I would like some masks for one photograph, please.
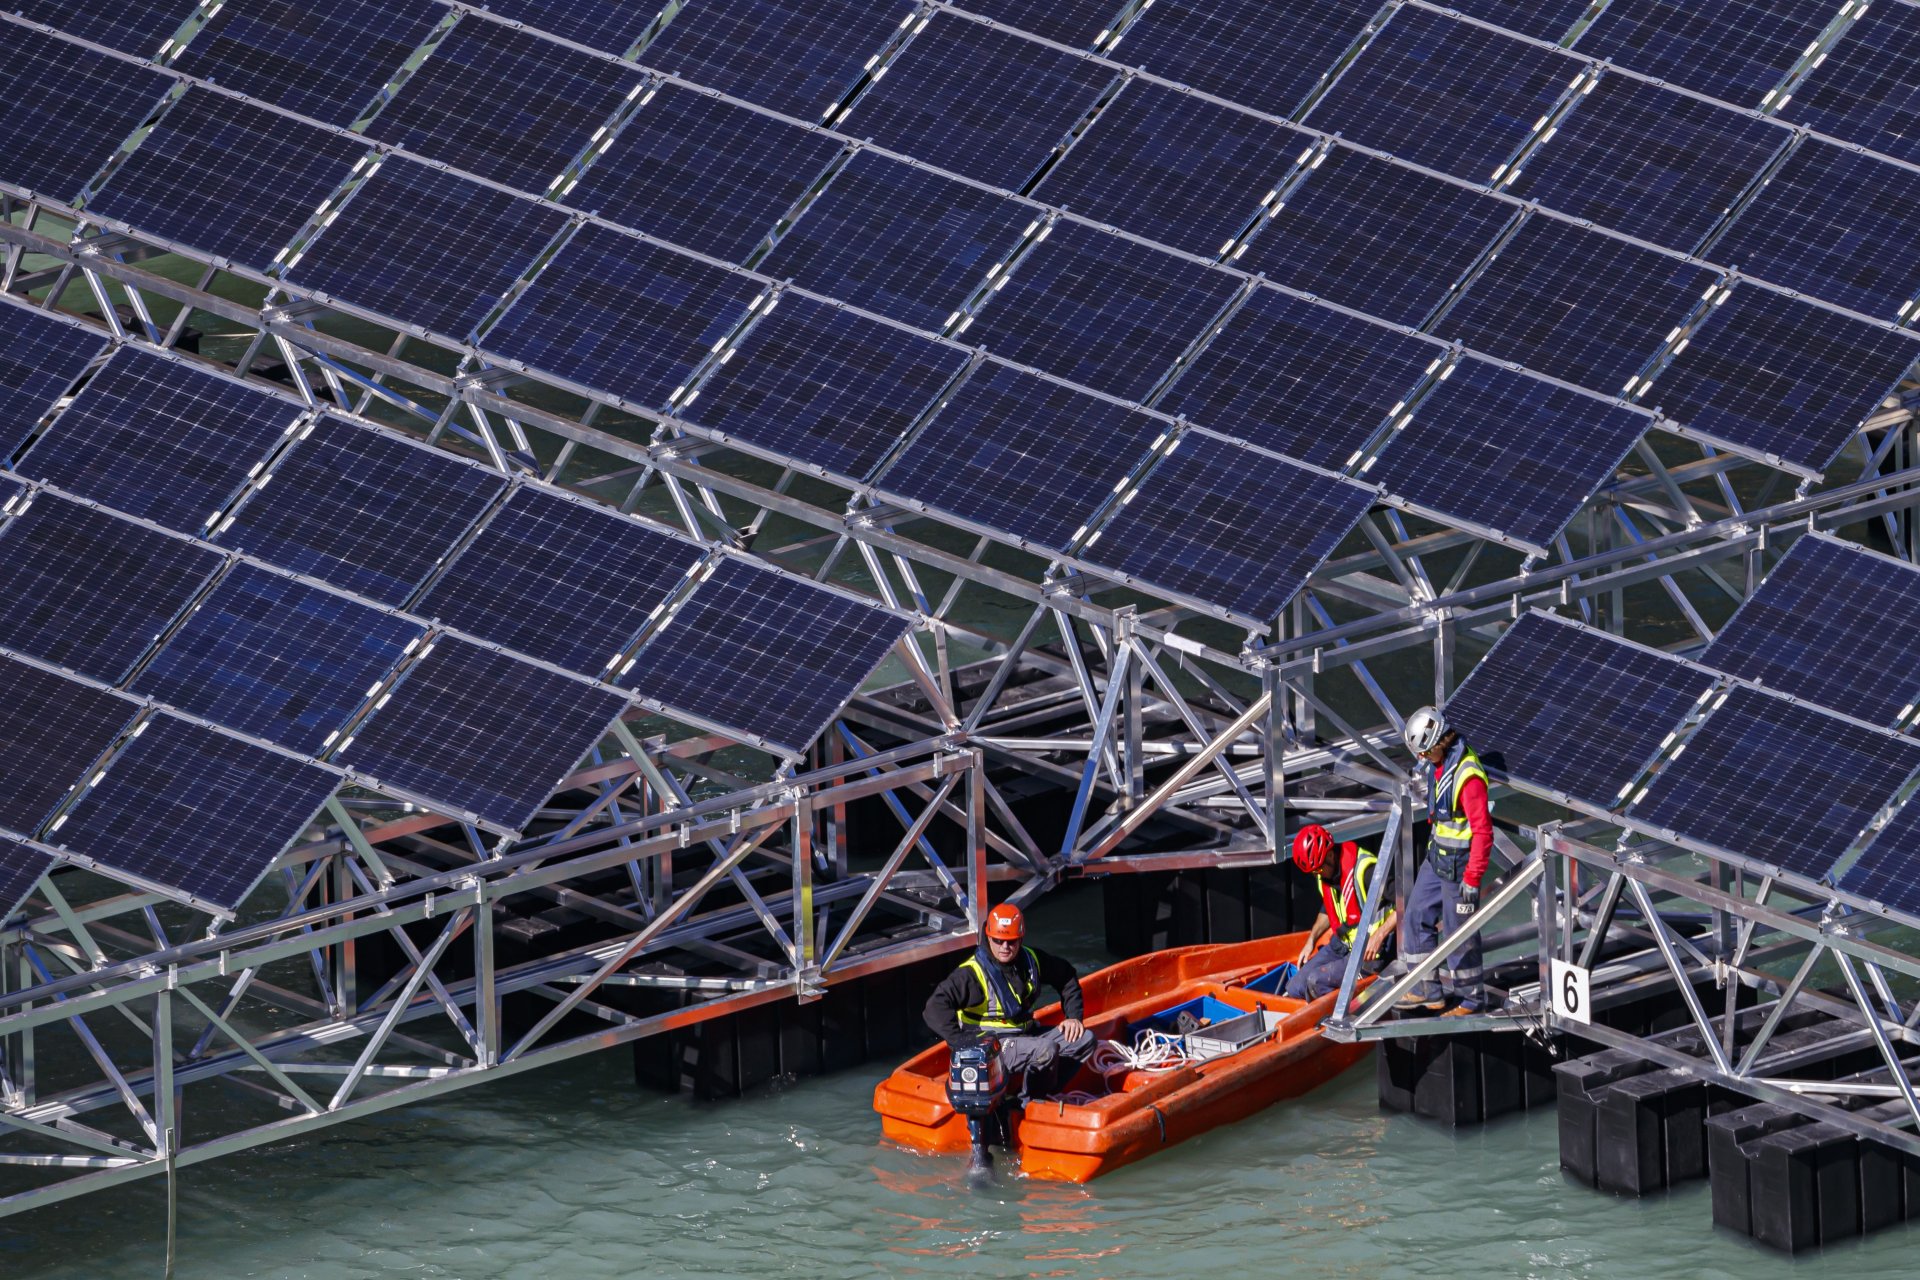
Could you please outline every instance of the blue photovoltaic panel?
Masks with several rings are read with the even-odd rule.
[[[133,682],[133,690],[219,724],[270,741],[303,755],[316,755],[332,741],[401,658],[426,633],[420,624],[251,565],[239,564],[219,582]]]
[[[269,562],[395,606],[403,604],[505,487],[505,478],[479,466],[372,429],[325,417],[311,427],[219,528],[217,541]]]
[[[1560,123],[1554,136],[1531,155],[1508,193],[1674,249],[1691,251],[1791,136],[1782,127],[1625,76],[1608,75]]]
[[[1373,504],[1374,491],[1223,440],[1189,431],[1101,527],[1081,554],[1083,559],[1137,581],[1264,621],[1273,619]]]
[[[118,351],[32,447],[18,466],[22,473],[84,498],[188,533],[201,533],[238,492],[302,411],[296,404],[181,362],[128,348]]]
[[[1701,299],[1718,274],[1711,269],[1558,220],[1535,216],[1517,230],[1514,237],[1471,283],[1462,299],[1433,327],[1439,337],[1458,340],[1495,358],[1516,362],[1609,395],[1622,394],[1628,379],[1638,374]]]
[[[488,0],[486,8],[491,13],[593,48],[622,55],[633,45],[664,4],[633,3],[629,0]]]
[[[9,658],[0,658],[0,826],[28,835],[38,832],[74,785],[83,780],[140,709],[132,700]]]
[[[97,861],[103,868],[180,891],[200,901],[232,911],[310,821],[340,782],[336,774],[310,762],[282,755],[163,713],[111,760],[102,781],[79,800],[47,842]]]
[[[1157,407],[1274,451],[1333,468],[1343,467],[1404,403],[1425,369],[1444,353],[1439,345],[1267,289],[1257,290],[1177,380]]]
[[[643,647],[622,681],[646,697],[796,752],[807,748],[864,682],[909,627],[903,618],[811,584],[728,559]]]
[[[1004,261],[1039,215],[1033,207],[870,151],[856,154],[780,240],[760,267],[766,273],[921,328],[940,329],[993,267]]]
[[[1448,0],[1446,7],[1461,13],[1534,38],[1559,42],[1591,5],[1592,0]]]
[[[1003,366],[977,369],[877,481],[882,488],[1051,549],[1063,551],[1117,484],[1142,462],[1163,424],[1148,415]]]
[[[1910,162],[1920,162],[1920,43],[1920,9],[1903,3],[1879,5],[1858,18],[1798,89],[1780,114],[1786,119]]]
[[[174,82],[171,78],[21,27],[9,25],[0,48],[0,135],[7,139],[0,151],[0,180],[63,201],[71,201],[123,143],[157,108]]]
[[[962,8],[1000,23],[1075,47],[1088,48],[1096,38],[1111,27],[1113,21],[1125,7],[1125,0],[967,0]]]
[[[916,13],[912,0],[701,0],[684,5],[641,54],[642,63],[807,121],[817,121],[846,94],[894,31]]]
[[[39,879],[56,865],[53,858],[13,839],[0,837],[0,923],[4,923],[26,901]]]
[[[119,682],[219,568],[221,557],[212,550],[49,495],[40,495],[0,531],[0,593],[9,603],[0,613],[0,646],[112,683]]]
[[[0,304],[0,447],[9,458],[16,453],[38,423],[88,366],[106,347],[105,335],[40,314],[25,306]]]
[[[1920,914],[1920,805],[1909,799],[1873,840],[1855,865],[1841,878],[1839,885],[1842,889],[1910,915]]]
[[[959,174],[1012,190],[1020,191],[1116,77],[1114,71],[1090,60],[949,14],[938,14],[889,65],[884,79],[866,89],[835,127]]]
[[[1698,730],[1685,741],[1684,755],[1669,761],[1631,805],[1628,816],[1688,838],[1814,879],[1826,873],[1920,764],[1920,742],[1877,731],[1753,688],[1735,686],[1718,702]]]
[[[41,23],[89,41],[144,58],[156,58],[164,45],[195,11],[195,0],[8,0],[7,9],[34,22]],[[9,38],[17,29],[9,27]]]
[[[1699,660],[1705,664],[1878,725],[1892,727],[1920,693],[1920,568],[1826,536],[1802,537],[1718,634]]]
[[[1547,788],[1609,810],[1625,799],[1622,793],[1651,761],[1667,736],[1714,683],[1711,674],[1675,658],[1534,610],[1517,620],[1445,704],[1446,719],[1485,757],[1493,756],[1511,778]]]
[[[456,813],[471,812],[499,827],[516,831],[525,825],[628,704],[623,694],[457,639],[442,637],[401,679],[386,702],[338,754],[338,761],[391,787],[411,793]]]
[[[484,340],[488,349],[576,382],[645,405],[662,406],[718,340],[737,326],[762,287],[750,278],[600,226],[586,226],[551,261]]]
[[[523,484],[440,576],[418,606],[419,613],[484,639],[587,675],[600,676],[623,657],[652,613],[669,598],[703,554],[702,547],[619,513]]]
[[[1048,239],[1029,250],[978,313],[966,337],[996,354],[1128,400],[1148,395],[1241,287],[1238,277],[1073,222],[1056,222]]]
[[[567,216],[555,209],[404,160],[390,159],[347,203],[336,220],[286,273],[293,283],[451,337],[465,338],[565,225]]]
[[[1290,115],[1337,64],[1383,6],[1374,0],[1289,0],[1281,5],[1268,0],[1162,0],[1144,11],[1117,42],[1125,51],[1116,53],[1112,44],[1104,50],[1125,63],[1272,114]]]
[[[1269,280],[1400,324],[1419,325],[1490,247],[1517,214],[1516,208],[1483,193],[1343,148],[1335,148],[1301,186],[1291,192],[1235,264],[1248,271],[1265,273]]]
[[[1804,140],[1710,250],[1715,260],[1733,264],[1746,273],[1885,320],[1895,317],[1920,288],[1920,257],[1912,249],[1920,240],[1920,173],[1811,138]]]
[[[1758,107],[1833,19],[1839,7],[1830,0],[1725,0],[1706,6],[1694,0],[1613,0],[1580,38],[1577,51],[1598,60],[1609,60],[1665,81],[1745,107]]]
[[[588,55],[499,24],[469,18],[458,25],[412,75],[366,130],[369,136],[535,194],[543,194],[579,154],[625,99],[639,92],[643,78],[634,68]]]
[[[1415,407],[1411,423],[1398,430],[1364,476],[1392,494],[1424,508],[1502,532],[1536,548],[1547,548],[1596,488],[1611,479],[1623,459],[1651,423],[1633,410],[1470,358],[1459,365]]]
[[[245,4],[224,4],[193,39],[174,65],[181,71],[329,124],[344,126],[356,121],[446,12],[438,6],[413,0],[253,0]]]
[[[1822,472],[1920,355],[1915,338],[1760,289],[1736,286],[1732,295],[1692,336],[1687,347],[1661,372],[1643,401],[1680,423],[1756,453],[1776,455],[1802,468]]]
[[[1307,120],[1312,126],[1429,167],[1480,183],[1488,182],[1568,89],[1583,64],[1566,55],[1422,9],[1400,8],[1313,109]]]
[[[1288,169],[1303,145],[1303,135],[1223,106],[1152,83],[1134,83],[1104,109],[1082,137],[1035,189],[1036,198],[1195,254],[1214,255],[1222,252],[1258,209],[1258,203]]]
[[[821,466],[843,476],[866,478],[968,360],[967,352],[819,302],[795,296],[781,300],[776,314],[763,320],[748,333],[734,357],[708,379],[682,417],[766,450]]]
[[[842,145],[833,137],[667,82],[657,92],[564,198],[571,204],[693,250],[732,261],[742,261],[821,174]]]

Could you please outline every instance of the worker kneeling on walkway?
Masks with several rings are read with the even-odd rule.
[[[1334,859],[1331,835],[1322,825],[1310,824],[1298,831],[1293,844],[1293,862],[1301,872],[1317,877],[1324,905],[1303,946],[1294,972],[1286,982],[1283,993],[1291,998],[1310,1000],[1338,989],[1358,935],[1365,899],[1377,867],[1377,855],[1350,841],[1341,843],[1338,860]],[[1395,917],[1391,908],[1372,926],[1363,949],[1363,963],[1375,962],[1393,935]]]
[[[1068,961],[1024,944],[1024,917],[1018,907],[1002,904],[989,913],[981,946],[934,989],[923,1011],[926,1024],[953,1048],[970,1046],[990,1037],[997,1042],[999,1060],[1006,1073],[1027,1073],[1026,1097],[1043,1097],[1061,1082],[1054,1074],[1059,1065],[1068,1063],[1065,1076],[1091,1055],[1098,1041],[1083,1025],[1084,1003],[1075,968]],[[1042,985],[1058,990],[1064,1018],[1059,1025],[1041,1031],[1031,1017]]]

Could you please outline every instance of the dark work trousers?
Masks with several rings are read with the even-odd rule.
[[[1289,998],[1309,1000],[1337,990],[1344,974],[1350,949],[1336,937],[1330,937],[1288,979],[1282,993]]]
[[[1407,949],[1402,961],[1410,968],[1418,964],[1474,918],[1456,913],[1460,884],[1441,875],[1430,856],[1419,867],[1408,906]],[[1450,995],[1466,1008],[1478,1010],[1484,1002],[1481,937],[1475,933],[1447,957],[1439,971],[1437,984],[1431,978],[1415,986],[1413,994],[1433,1001]]]

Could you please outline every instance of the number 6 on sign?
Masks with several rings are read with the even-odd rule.
[[[1551,962],[1551,1007],[1557,1017],[1585,1025],[1590,1024],[1589,969],[1554,958]]]

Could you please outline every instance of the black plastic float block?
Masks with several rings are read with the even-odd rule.
[[[805,1077],[821,1074],[823,1067],[821,1001],[803,1003],[787,999],[774,1005],[778,1012],[780,1068],[783,1074]]]
[[[1752,1235],[1749,1144],[1769,1134],[1807,1122],[1804,1117],[1784,1107],[1769,1103],[1755,1103],[1708,1118],[1705,1127],[1714,1224]]]
[[[757,1006],[733,1015],[735,1026],[737,1073],[735,1081],[736,1092],[743,1093],[768,1083],[781,1073],[781,1034],[779,1010],[774,1004]]]
[[[1790,1253],[1861,1234],[1859,1140],[1833,1124],[1816,1123],[1774,1133],[1750,1143],[1753,1159],[1750,1170],[1751,1217],[1754,1237],[1767,1245]]]
[[[1202,876],[1206,900],[1207,942],[1219,944],[1242,942],[1249,938],[1249,877],[1246,868],[1209,868],[1201,872],[1189,873]]]
[[[1290,866],[1256,866],[1247,871],[1248,883],[1247,911],[1249,936],[1258,938],[1282,934],[1312,926],[1311,915],[1305,922],[1296,924],[1293,906],[1293,879],[1295,874]]]
[[[1684,1070],[1666,1069],[1628,1078],[1591,1092],[1596,1112],[1596,1183],[1601,1189],[1637,1197],[1705,1174],[1704,1135],[1708,1093],[1705,1083]]]
[[[1432,1056],[1433,1037],[1390,1037],[1381,1041],[1376,1055],[1379,1104],[1385,1110],[1404,1113],[1412,1112],[1414,1089]]]
[[[1481,1088],[1481,1054],[1478,1034],[1425,1037],[1432,1045],[1431,1055],[1413,1088],[1413,1110],[1415,1114],[1454,1127],[1482,1122],[1485,1114]]]
[[[1554,1066],[1558,1093],[1557,1115],[1561,1169],[1590,1187],[1598,1185],[1597,1144],[1598,1105],[1594,1093],[1629,1077],[1646,1074],[1654,1069],[1653,1065],[1627,1049],[1610,1049]]]
[[[1901,1153],[1881,1143],[1863,1140],[1858,1145],[1859,1173],[1859,1200],[1862,1234],[1869,1234],[1901,1222],[1906,1214]]]

